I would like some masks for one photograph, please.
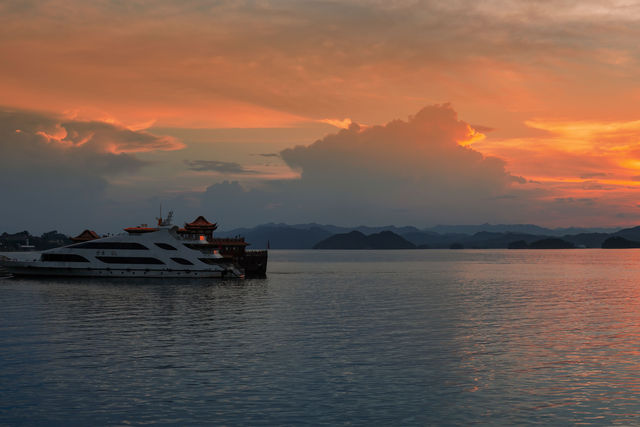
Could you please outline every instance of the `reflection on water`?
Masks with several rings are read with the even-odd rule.
[[[564,251],[271,251],[268,279],[239,281],[99,280],[0,280],[0,423],[119,424],[127,423],[304,424],[329,424],[538,423],[637,424],[640,420],[640,251],[570,250]]]

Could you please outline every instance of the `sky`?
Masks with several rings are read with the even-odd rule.
[[[640,4],[627,1],[518,1],[344,0],[340,1],[80,0],[0,1],[0,232],[57,230],[73,234],[89,228],[108,233],[127,226],[153,222],[160,209],[173,210],[179,222],[202,214],[225,229],[271,222],[430,226],[438,224],[528,223],[546,226],[616,227],[640,224],[640,44]]]

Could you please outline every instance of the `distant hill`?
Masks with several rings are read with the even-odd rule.
[[[628,228],[620,230],[614,233],[612,234],[617,237],[621,237],[628,240],[635,241],[640,241],[640,226],[629,228]]]
[[[478,249],[494,249],[507,248],[510,243],[517,240],[521,240],[527,242],[527,244],[540,239],[541,236],[527,233],[507,232],[488,232],[485,231],[476,233],[472,236],[468,236],[466,239],[462,240],[462,244],[467,248]]]
[[[619,236],[613,236],[606,239],[602,244],[602,249],[621,249],[636,248],[640,248],[640,242],[636,241],[629,240],[623,237]]]
[[[514,241],[509,243],[507,247],[509,249],[528,249],[529,247],[528,243],[526,241],[522,240],[517,240],[519,241]]]
[[[398,235],[390,231],[384,231],[372,234],[368,236],[359,231],[353,231],[346,233],[336,234],[317,243],[313,249],[416,249],[415,245]]]
[[[554,236],[558,237],[566,235],[584,233],[605,233],[610,234],[616,232],[618,228],[583,228],[579,227],[559,228],[552,229],[530,224],[490,224],[486,223],[477,225],[439,225],[425,229],[424,231],[436,232],[437,234],[459,233],[471,235],[481,232],[489,232],[504,233],[508,232],[517,234],[519,233],[535,235]]]
[[[573,243],[559,238],[552,237],[550,238],[541,239],[533,242],[529,243],[524,240],[519,240],[511,242],[507,245],[508,249],[572,249],[576,247]]]
[[[269,223],[250,228],[239,228],[226,231],[218,230],[214,233],[218,237],[228,237],[243,236],[250,245],[250,249],[263,249],[269,247],[273,249],[310,249],[333,235],[346,234],[356,231],[368,239],[374,235],[380,235],[356,244],[367,248],[393,246],[392,235],[400,238],[394,245],[401,248],[417,247],[423,249],[448,249],[453,246],[471,249],[499,249],[508,248],[513,242],[518,242],[517,247],[530,246],[533,242],[544,239],[559,238],[578,247],[592,248],[609,247],[633,247],[619,240],[614,240],[605,246],[604,242],[611,237],[617,237],[633,242],[640,242],[640,226],[617,230],[597,228],[590,229],[573,227],[567,228],[550,229],[530,224],[521,224],[441,225],[422,230],[412,226],[399,227],[391,225],[374,227],[365,226],[348,227],[314,223],[287,225],[283,223]],[[0,249],[5,251],[20,250],[20,246],[25,244],[26,239],[39,250],[64,245],[71,241],[66,236],[53,231],[39,236],[32,236],[27,230],[15,234],[4,233],[0,235]]]
[[[429,231],[441,234],[461,234],[472,235],[481,232],[503,233],[508,232],[541,235],[548,235],[553,234],[553,230],[530,224],[487,224],[471,225],[439,225],[425,229],[425,231]]]
[[[250,249],[263,249],[269,247],[273,249],[311,249],[318,242],[329,237],[332,233],[315,226],[307,229],[290,226],[282,224],[276,225],[264,225],[249,229],[238,229],[227,232],[216,232],[215,235],[219,237],[226,237],[243,236],[251,244]]]
[[[431,231],[415,231],[400,235],[417,246],[433,248],[448,248],[452,243],[469,238],[468,234],[456,233],[439,234]]]
[[[565,240],[558,238],[547,238],[532,242],[529,246],[530,249],[571,249],[576,248],[574,244]]]
[[[612,234],[604,233],[597,233],[582,233],[571,235],[566,235],[562,236],[563,239],[568,241],[572,243],[577,247],[594,248],[600,248],[602,244]]]
[[[243,228],[227,231],[219,231],[215,234],[221,237],[244,236],[253,248],[266,248],[268,242],[273,249],[310,249],[323,240],[335,234],[347,234],[353,231],[357,231],[367,236],[387,231],[394,233],[419,248],[440,249],[447,249],[456,244],[472,249],[494,249],[507,248],[511,242],[524,241],[527,246],[540,239],[559,238],[577,247],[600,248],[605,240],[612,236],[619,236],[634,241],[640,241],[640,226],[621,230],[601,228],[580,228],[576,227],[551,229],[528,224],[441,225],[421,230],[413,226],[397,227],[392,225],[375,227],[367,226],[348,227],[314,223],[288,225],[281,223],[270,223],[251,228]]]

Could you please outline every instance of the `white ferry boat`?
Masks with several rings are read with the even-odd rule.
[[[98,239],[96,234],[88,230],[73,239],[79,243],[40,252],[16,252],[0,260],[0,265],[15,276],[33,275],[52,276],[125,277],[186,277],[245,278],[245,265],[255,274],[266,274],[267,251],[245,251],[246,244],[242,238],[232,239],[213,239],[213,231],[218,227],[201,216],[191,223],[186,223],[184,229],[171,225],[172,213],[165,219],[159,218],[157,227],[138,226],[124,229],[126,233]]]

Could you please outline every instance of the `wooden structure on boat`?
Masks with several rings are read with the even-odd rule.
[[[266,270],[268,258],[268,252],[265,250],[247,250],[246,247],[250,244],[245,241],[244,237],[228,238],[214,238],[213,233],[217,228],[217,223],[212,223],[202,216],[198,216],[195,220],[189,223],[185,223],[183,227],[178,229],[177,233],[190,240],[194,240],[199,241],[198,246],[206,245],[219,252],[224,257],[231,260],[237,265],[244,268],[246,277],[261,277],[266,275]]]

